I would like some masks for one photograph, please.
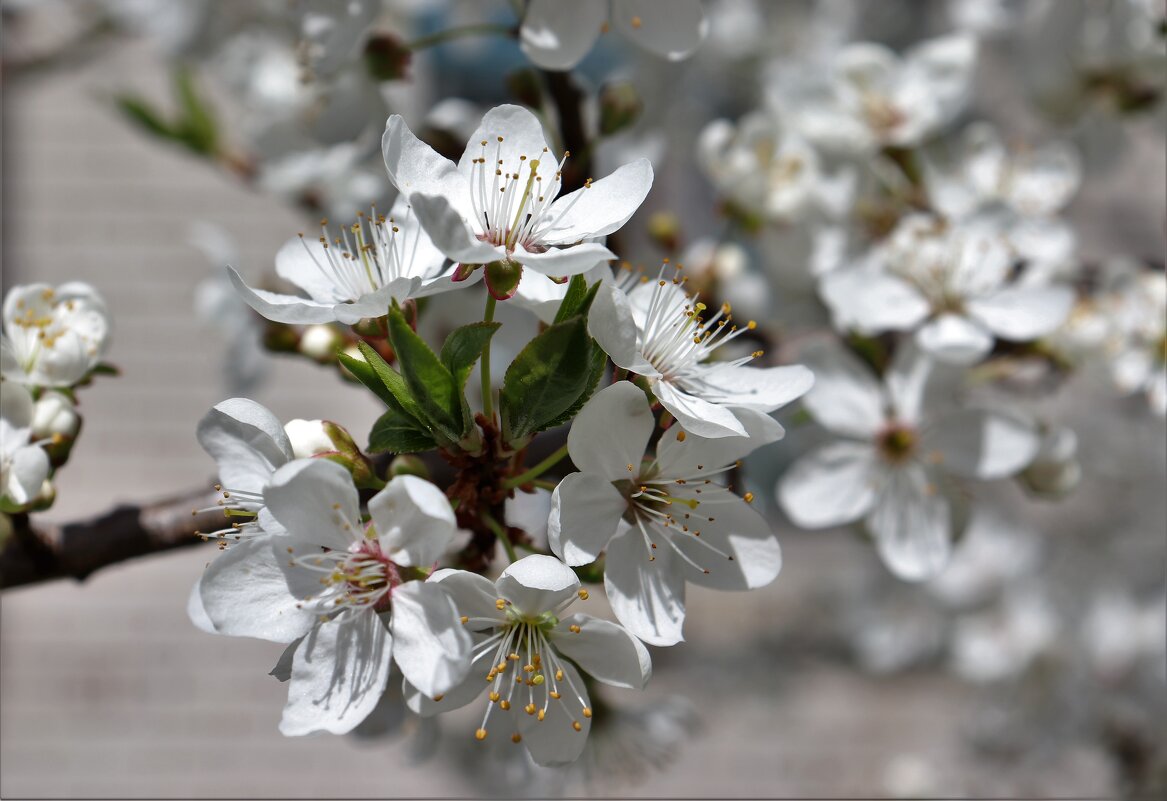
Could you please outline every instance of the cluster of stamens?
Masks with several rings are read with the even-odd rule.
[[[22,348],[17,348],[25,358],[24,369],[29,369],[35,361],[41,348],[53,349],[58,341],[68,330],[60,321],[55,314],[56,309],[52,306],[35,308],[27,303],[23,298],[15,303],[16,312],[7,322],[13,326],[8,333],[14,333],[23,329],[29,337]],[[52,304],[56,295],[52,288],[47,288],[41,291],[40,299],[46,304]],[[70,312],[75,310],[76,304],[74,300],[66,300],[62,306]],[[96,354],[96,347],[91,343],[87,343],[87,351],[91,356]]]
[[[395,280],[409,275],[418,241],[408,242],[393,218],[387,218],[372,208],[369,215],[357,212],[357,221],[346,228],[340,228],[340,236],[330,236],[327,219],[321,219],[321,233],[318,239],[319,249],[310,247],[303,233],[299,235],[306,251],[321,273],[335,289],[337,301],[355,301],[364,295],[378,290]]]
[[[296,607],[301,608],[304,603],[312,603],[321,609],[330,611],[336,607],[372,607],[378,612],[387,610],[392,589],[402,581],[399,568],[384,552],[376,539],[366,539],[345,550],[330,550],[296,555],[294,547],[288,546],[289,566],[301,568],[321,574],[319,581],[322,588],[318,594],[303,599]]]
[[[205,542],[213,538],[218,539],[219,550],[224,550],[230,541],[236,541],[261,533],[257,520],[258,513],[264,506],[264,501],[261,493],[242,490],[227,489],[217,483],[213,488],[220,496],[215,505],[192,510],[192,516],[214,511],[221,511],[228,522],[224,527],[210,532],[194,531],[195,535]]]

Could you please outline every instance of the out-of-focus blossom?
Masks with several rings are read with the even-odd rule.
[[[626,164],[608,176],[558,199],[563,159],[555,160],[545,139],[541,123],[529,110],[506,104],[486,113],[456,166],[415,137],[398,114],[389,118],[383,140],[383,153],[390,180],[412,205],[420,222],[441,252],[464,265],[483,265],[495,262],[512,263],[552,277],[575,275],[616,257],[604,246],[593,241],[619,229],[637,210],[652,185],[652,169],[647,159]]]
[[[520,45],[529,58],[539,66],[551,70],[569,70],[585,57],[600,35],[613,26],[625,37],[649,52],[673,61],[684,59],[698,48],[708,32],[708,24],[700,0],[576,0],[566,3],[549,0],[532,0],[527,5],[520,29]]]
[[[351,228],[341,230],[339,237],[332,238],[324,220],[319,238],[299,236],[288,241],[276,255],[276,271],[279,276],[297,285],[309,295],[305,298],[248,287],[233,268],[227,268],[232,282],[245,301],[266,318],[283,323],[320,323],[336,321],[351,325],[363,318],[384,316],[393,301],[400,302],[458,288],[459,284],[453,280],[453,270],[444,270],[445,258],[422,229],[416,214],[404,197],[399,197],[388,216],[360,214]]]
[[[644,392],[629,381],[621,381],[597,393],[581,410],[568,434],[569,453],[581,472],[570,474],[554,489],[547,535],[552,551],[571,565],[587,564],[606,551],[604,582],[610,603],[619,620],[646,643],[669,646],[682,640],[686,581],[719,590],[745,590],[769,584],[782,567],[779,544],[767,521],[751,507],[752,493],[741,497],[713,479],[731,470],[739,459],[784,435],[782,427],[766,415],[749,409],[740,413],[745,435],[707,439],[673,428],[665,433],[651,462],[644,457],[655,424]]]
[[[44,447],[30,443],[34,411],[32,396],[26,387],[16,383],[4,381],[0,393],[0,500],[19,506],[26,505],[36,498],[49,474],[50,462]]]
[[[776,101],[786,120],[815,145],[834,152],[861,154],[883,147],[915,147],[939,131],[963,109],[969,97],[977,55],[977,41],[970,35],[954,35],[919,43],[901,57],[879,43],[853,43],[841,48],[826,71],[808,72],[784,80]]]
[[[1061,498],[1074,490],[1080,481],[1082,472],[1077,456],[1078,444],[1077,436],[1073,430],[1065,426],[1047,427],[1043,432],[1041,445],[1031,464],[1018,476],[1024,486],[1037,495],[1052,498]]]
[[[298,13],[302,38],[301,53],[305,65],[314,77],[329,77],[350,64],[360,55],[370,26],[380,11],[380,0],[296,0],[292,10]]]
[[[714,351],[757,326],[751,321],[741,329],[731,322],[730,305],[724,305],[708,318],[702,316],[706,307],[683,289],[684,280],[675,274],[669,281],[663,267],[656,280],[637,281],[632,273],[621,283],[631,287],[627,293],[614,284],[598,294],[589,314],[589,331],[616,365],[649,379],[656,398],[689,433],[705,437],[744,436],[745,428],[738,418],[740,409],[770,413],[801,396],[814,383],[811,373],[799,365],[762,368],[746,367],[761,351],[728,361],[712,361]]]
[[[564,765],[575,761],[585,747],[593,716],[587,687],[576,667],[603,683],[626,688],[642,689],[652,673],[648,650],[621,626],[584,614],[562,615],[575,600],[589,598],[573,571],[554,557],[535,554],[508,565],[496,582],[466,571],[440,570],[429,580],[451,593],[465,629],[474,633],[473,661],[466,659],[467,679],[442,696],[421,688],[406,686],[407,704],[424,716],[464,707],[487,691],[488,705],[475,737],[484,741],[490,732],[500,729],[515,743],[522,743],[538,765]]]
[[[258,186],[262,189],[286,197],[295,202],[307,202],[329,215],[343,219],[354,219],[359,211],[384,200],[388,194],[388,188],[379,169],[368,165],[369,150],[355,143],[343,142],[334,146],[297,151],[269,160],[263,164],[257,177]]]
[[[32,436],[39,440],[47,440],[56,437],[74,437],[77,433],[81,423],[74,401],[64,393],[54,390],[44,390],[35,402],[31,426]]]
[[[1029,528],[988,506],[975,509],[947,568],[928,584],[929,591],[953,609],[969,609],[991,602],[1005,590],[1032,575],[1037,567],[1040,550],[1038,538]]]
[[[1167,415],[1167,275],[1160,271],[1141,270],[1122,277],[1111,301],[1109,312],[1112,328],[1109,346],[1112,376],[1119,389],[1126,394],[1144,393],[1152,410],[1160,416]]]
[[[70,282],[55,288],[42,283],[13,286],[6,295],[3,308],[3,336],[0,340],[0,370],[5,380],[41,387],[70,387],[85,379],[104,357],[109,345],[110,321],[105,303],[93,287],[81,282]]]
[[[1011,274],[1015,257],[995,218],[978,218],[960,224],[918,213],[902,219],[887,241],[857,265],[824,275],[819,292],[831,309],[838,328],[872,335],[890,330],[915,331],[918,346],[943,361],[970,365],[986,357],[996,339],[1024,342],[1034,340],[1055,330],[1067,317],[1075,296],[1068,286],[1037,283],[1022,286]]]
[[[1148,603],[1141,604],[1123,591],[1109,590],[1098,594],[1091,601],[1081,631],[1081,637],[1093,670],[1103,678],[1112,681],[1120,680],[1135,669],[1144,660],[1163,660],[1167,627],[1167,601],[1162,596]]]
[[[985,683],[1010,679],[1025,671],[1037,659],[1057,646],[1059,629],[1058,618],[1048,599],[1036,588],[1013,590],[995,608],[962,618],[956,622],[951,643],[951,664],[956,673],[969,681]]]
[[[988,480],[1011,476],[1031,463],[1040,442],[1033,424],[1003,412],[954,407],[936,392],[926,392],[933,367],[927,357],[902,347],[881,384],[858,359],[838,346],[820,344],[802,353],[817,380],[803,399],[804,406],[821,425],[846,439],[831,441],[796,460],[778,484],[778,500],[795,524],[808,528],[830,527],[862,519],[887,567],[900,578],[917,582],[937,575],[948,562],[957,523],[947,493],[954,477]]]

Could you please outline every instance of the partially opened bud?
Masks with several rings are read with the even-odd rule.
[[[388,474],[390,478],[401,475],[411,475],[430,480],[430,472],[424,461],[418,456],[411,454],[402,454],[395,457],[390,464]]]
[[[599,93],[600,113],[600,135],[610,136],[634,124],[643,110],[643,102],[634,85],[626,81],[619,81],[604,85]]]
[[[335,360],[336,351],[343,341],[338,332],[332,326],[319,324],[307,327],[301,336],[298,347],[301,353],[319,362],[330,362]]]
[[[288,422],[284,427],[292,446],[294,457],[299,458],[307,458],[338,450],[328,435],[325,429],[325,420],[313,420],[295,419]]]
[[[33,437],[38,440],[53,438],[56,434],[61,437],[74,438],[80,426],[80,420],[72,400],[66,394],[52,390],[46,390],[34,406],[32,428]]]

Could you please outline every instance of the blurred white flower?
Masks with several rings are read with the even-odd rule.
[[[994,339],[1027,342],[1051,333],[1067,318],[1074,300],[1074,290],[1059,284],[1022,285],[1012,276],[1013,253],[995,218],[980,217],[957,224],[920,213],[903,218],[888,239],[859,264],[823,275],[819,293],[831,309],[837,327],[869,335],[891,330],[916,331],[916,344],[940,360],[962,365],[981,361],[992,348]]]
[[[949,606],[958,609],[967,609],[990,602],[1008,587],[1032,575],[1038,566],[1039,542],[1033,531],[990,507],[982,506],[974,510],[947,568],[928,584],[928,590]]]
[[[613,26],[625,37],[649,52],[673,61],[684,59],[697,49],[708,33],[708,23],[699,0],[577,0],[567,3],[550,0],[532,0],[527,5],[520,29],[520,46],[530,59],[545,70],[570,70],[588,54],[599,35]]]
[[[1032,423],[1002,412],[958,408],[927,389],[934,368],[927,357],[906,346],[900,348],[882,383],[858,359],[839,346],[817,342],[802,353],[817,380],[802,402],[819,424],[846,439],[834,440],[797,459],[778,483],[778,500],[792,521],[805,528],[831,527],[862,519],[887,567],[902,580],[921,581],[939,574],[948,562],[957,521],[946,493],[952,476],[989,480],[1013,475],[1031,462],[1038,448],[1039,437]]]
[[[19,506],[26,505],[36,498],[48,476],[50,468],[50,462],[44,447],[30,443],[34,409],[32,397],[27,388],[19,384],[4,381],[0,393],[0,499]]]
[[[429,580],[451,593],[465,629],[474,633],[473,658],[465,660],[469,673],[464,682],[442,696],[415,685],[406,687],[407,704],[423,717],[466,706],[487,690],[489,701],[475,738],[482,740],[499,727],[517,744],[522,743],[538,765],[563,765],[576,761],[585,746],[593,715],[587,688],[576,666],[597,680],[618,687],[642,689],[652,673],[648,649],[619,625],[583,614],[561,617],[575,600],[589,597],[573,571],[557,559],[546,555],[529,555],[507,567],[496,582],[466,571],[440,570]]]
[[[1167,601],[1162,596],[1148,603],[1141,604],[1121,590],[1109,590],[1098,593],[1091,601],[1080,634],[1093,670],[1104,679],[1111,681],[1120,680],[1135,669],[1142,660],[1163,659],[1167,626]]]
[[[973,682],[986,683],[1014,678],[1026,670],[1037,659],[1057,646],[1059,630],[1058,618],[1048,599],[1037,588],[1017,589],[1006,595],[995,609],[962,618],[956,622],[952,637],[950,658],[953,669],[959,676]]]
[[[54,390],[44,390],[35,402],[31,426],[32,436],[39,440],[44,439],[51,439],[56,436],[73,437],[77,434],[81,422],[74,400],[64,393]]]
[[[359,57],[371,25],[381,10],[380,0],[295,0],[292,10],[298,15],[302,38],[301,55],[305,64],[314,77],[327,78],[349,65]]]
[[[1152,411],[1161,416],[1167,415],[1167,275],[1160,271],[1140,270],[1121,277],[1108,305],[1112,333],[1109,343],[1111,373],[1116,384],[1125,394],[1145,393]]]
[[[13,286],[6,295],[3,308],[3,335],[0,339],[0,370],[5,380],[41,387],[70,387],[85,379],[104,357],[109,345],[110,320],[104,301],[93,287],[83,282],[69,282],[56,288],[40,283]]]
[[[260,189],[282,195],[297,203],[307,199],[329,215],[343,219],[354,219],[359,211],[385,199],[387,195],[387,188],[380,170],[368,165],[369,149],[352,142],[343,142],[329,147],[305,149],[272,158],[262,163],[256,181]]]
[[[687,434],[676,425],[664,434],[651,461],[644,456],[656,423],[643,391],[630,382],[622,380],[598,392],[581,410],[568,433],[569,454],[580,472],[570,474],[554,489],[547,536],[552,551],[570,565],[588,564],[606,551],[604,580],[608,598],[618,619],[644,642],[670,646],[682,640],[686,581],[719,590],[747,590],[771,583],[781,568],[781,554],[778,542],[766,519],[751,507],[752,493],[741,497],[714,479],[734,468],[739,459],[784,435],[782,427],[765,414],[751,410],[741,410],[744,435],[707,439]]]
[[[1073,430],[1064,426],[1043,426],[1041,445],[1031,464],[1020,475],[1020,481],[1032,492],[1040,496],[1052,498],[1060,498],[1075,490],[1081,478],[1082,470],[1077,457],[1078,443],[1077,436]]]

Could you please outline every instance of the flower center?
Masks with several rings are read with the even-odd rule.
[[[881,135],[888,135],[903,123],[906,118],[902,111],[888,98],[884,95],[872,92],[868,92],[863,95],[861,103],[863,116],[871,129]]]
[[[327,219],[321,219],[320,249],[316,250],[308,246],[303,233],[299,234],[306,251],[320,272],[333,288],[335,300],[343,302],[354,302],[364,295],[378,290],[396,279],[408,276],[413,255],[406,240],[395,220],[376,213],[374,207],[368,216],[358,211],[356,221],[347,228],[340,228],[340,236],[330,236]]]
[[[890,426],[880,433],[877,438],[877,446],[880,453],[889,463],[901,463],[912,457],[918,447],[918,433],[912,428],[898,423]]]
[[[224,527],[211,532],[195,531],[195,535],[205,542],[212,538],[217,538],[220,551],[225,549],[231,540],[237,541],[262,533],[257,521],[258,513],[265,505],[261,493],[242,490],[225,488],[217,483],[213,489],[222,495],[213,506],[192,510],[192,517],[206,512],[222,510],[227,523]]]
[[[332,550],[296,556],[291,546],[287,550],[292,555],[291,564],[323,574],[319,580],[322,588],[318,594],[305,599],[325,607],[371,607],[379,613],[389,609],[391,590],[402,582],[402,568],[387,557],[376,539],[365,539],[352,545],[348,551]]]
[[[76,305],[74,300],[68,300],[63,303],[55,302],[55,291],[51,288],[46,288],[41,293],[38,303],[29,304],[24,298],[16,302],[16,313],[6,322],[11,326],[6,333],[13,334],[14,344],[22,368],[27,372],[32,369],[42,349],[52,349],[69,330],[61,319],[61,311],[73,312]]]

